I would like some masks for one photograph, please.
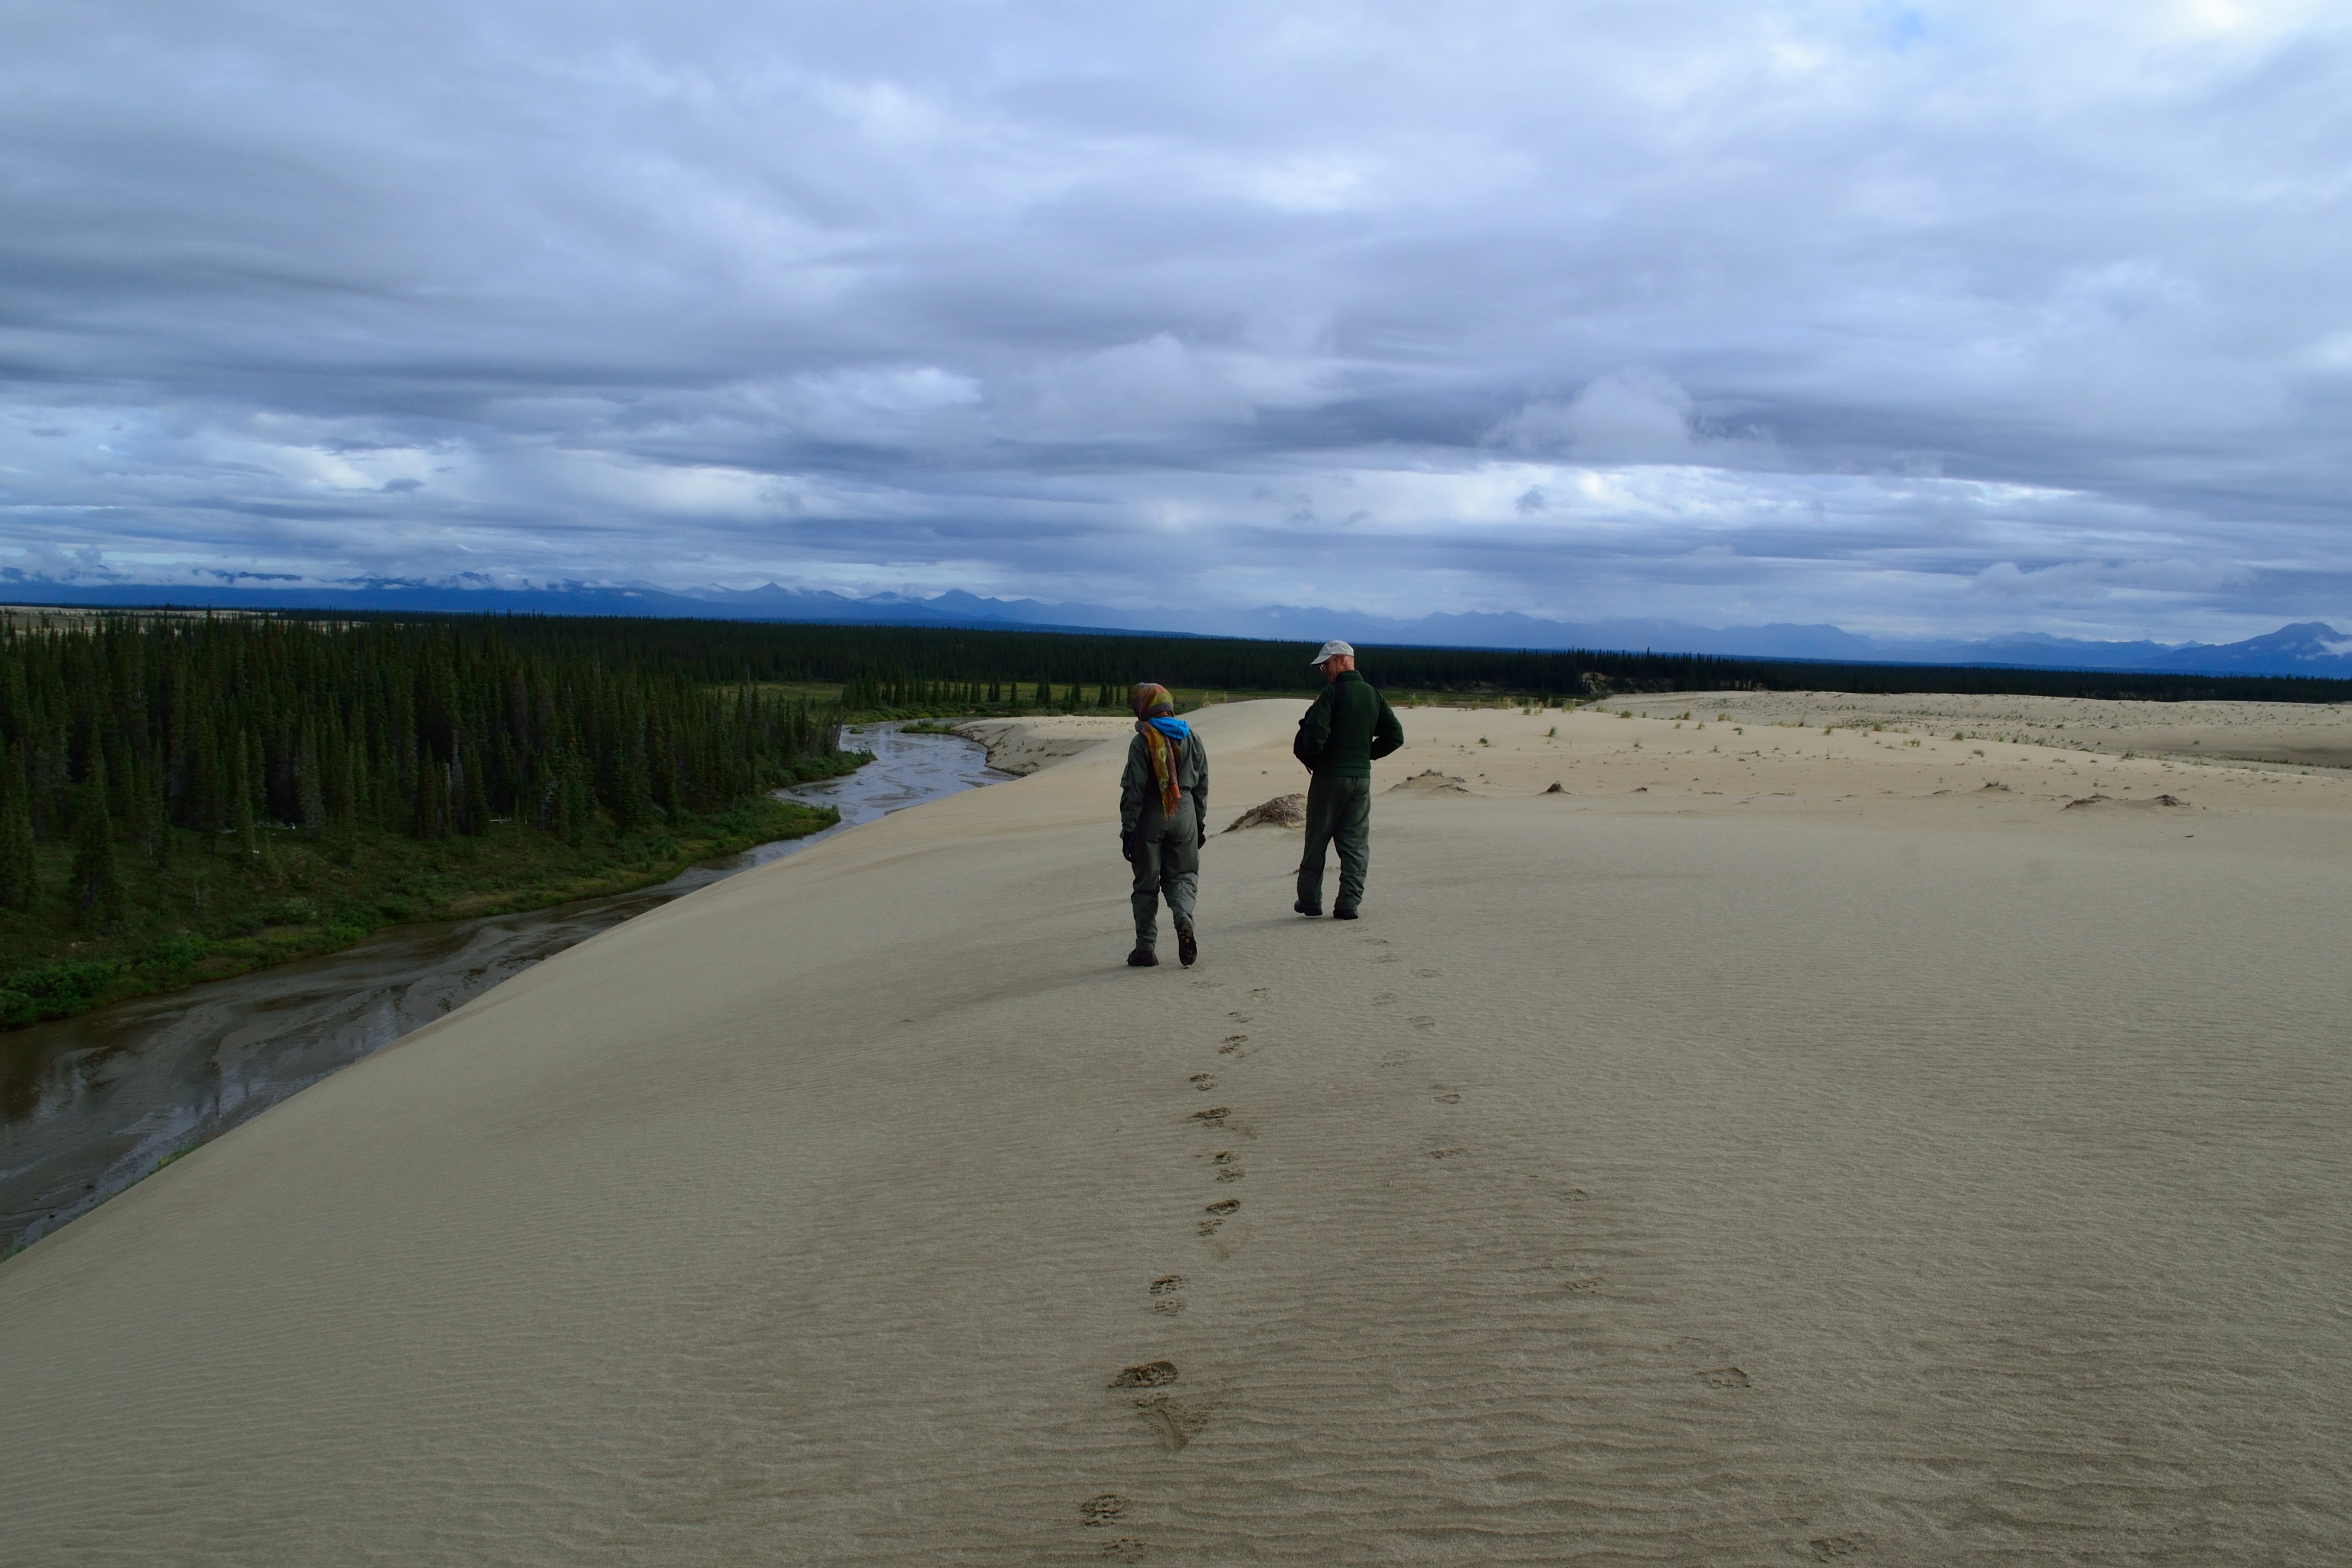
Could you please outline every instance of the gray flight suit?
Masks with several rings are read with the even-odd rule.
[[[1173,816],[1164,812],[1146,740],[1139,731],[1132,738],[1121,785],[1121,836],[1137,843],[1131,898],[1138,949],[1149,951],[1156,948],[1158,897],[1164,892],[1173,919],[1181,925],[1192,921],[1197,889],[1201,828],[1207,809],[1208,773],[1205,750],[1195,733],[1177,746],[1177,781],[1181,794]]]

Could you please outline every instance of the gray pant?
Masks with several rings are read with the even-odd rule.
[[[1299,901],[1320,908],[1328,847],[1336,845],[1340,867],[1337,908],[1353,909],[1362,901],[1369,864],[1369,819],[1371,779],[1318,773],[1312,779],[1306,805],[1305,845],[1297,884]]]
[[[1156,808],[1146,811],[1138,826],[1142,838],[1133,863],[1134,878],[1130,900],[1135,921],[1137,947],[1146,950],[1156,948],[1158,897],[1164,892],[1172,916],[1179,924],[1190,924],[1194,913],[1199,866],[1198,823],[1193,798],[1187,793],[1173,817],[1164,816]]]

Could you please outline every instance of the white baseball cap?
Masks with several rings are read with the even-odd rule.
[[[1326,643],[1310,661],[1311,666],[1318,667],[1333,658],[1341,657],[1353,657],[1356,651],[1346,641],[1333,640]]]

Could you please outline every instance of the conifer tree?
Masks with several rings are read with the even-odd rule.
[[[92,756],[92,775],[80,786],[75,854],[69,880],[75,903],[90,925],[105,931],[120,924],[126,910],[126,895],[108,805],[106,772],[102,757]]]
[[[461,831],[469,836],[480,836],[488,833],[490,814],[484,778],[486,769],[481,750],[477,746],[469,754],[460,753],[456,765],[462,770],[462,817]]]
[[[221,828],[234,835],[238,848],[249,852],[257,847],[253,805],[254,784],[250,750],[242,732],[230,737],[226,809]]]
[[[653,818],[653,803],[647,760],[641,734],[641,725],[627,723],[627,736],[619,754],[614,807],[617,827],[625,834],[639,832],[650,825]]]
[[[152,866],[161,868],[168,860],[173,847],[168,802],[163,779],[158,775],[142,788],[138,797],[138,836]]]
[[[412,835],[421,840],[430,841],[445,837],[447,829],[447,765],[428,753],[420,760],[415,771],[414,814],[411,828]]]
[[[306,721],[295,763],[295,821],[305,829],[319,827],[326,821],[327,812],[314,725]]]
[[[583,847],[593,826],[593,810],[583,766],[577,757],[567,754],[562,761],[558,780],[553,826],[558,837],[575,848]]]
[[[330,820],[339,828],[348,828],[360,816],[359,786],[360,770],[357,742],[347,742],[336,750],[328,796]]]
[[[0,763],[0,908],[23,912],[30,910],[38,895],[37,876],[27,787],[24,775],[22,747],[9,746]]]

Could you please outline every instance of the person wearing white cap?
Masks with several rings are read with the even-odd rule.
[[[1337,846],[1341,873],[1333,918],[1358,919],[1369,866],[1369,826],[1371,762],[1397,751],[1403,743],[1402,730],[1385,698],[1355,671],[1354,649],[1343,640],[1326,643],[1310,662],[1322,672],[1327,684],[1299,723],[1293,754],[1314,773],[1307,795],[1305,847],[1297,877],[1296,912],[1319,918],[1328,847]]]

